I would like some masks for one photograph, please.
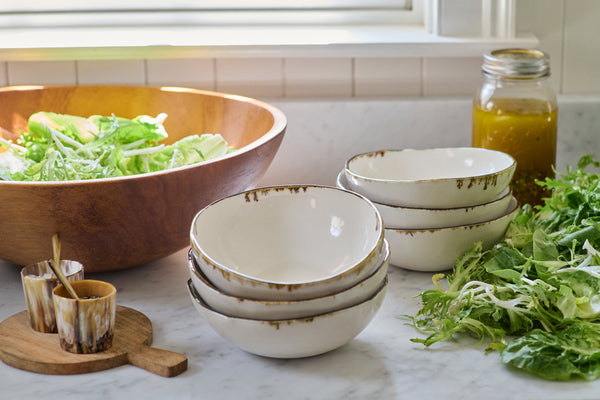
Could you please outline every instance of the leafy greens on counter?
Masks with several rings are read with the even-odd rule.
[[[536,183],[552,190],[550,197],[544,200],[544,205],[534,209],[529,205],[524,205],[509,226],[503,240],[491,249],[484,251],[479,242],[457,261],[454,270],[446,276],[437,273],[433,278],[435,288],[418,294],[423,305],[415,316],[409,316],[413,325],[429,336],[411,340],[429,346],[439,341],[450,340],[456,333],[466,333],[490,341],[486,353],[497,349],[503,362],[550,380],[567,380],[577,377],[592,380],[600,376],[600,175],[585,171],[588,166],[600,167],[590,154],[580,159],[576,171],[569,167],[566,174]],[[445,277],[447,288],[441,286]]]
[[[28,132],[22,132],[17,144],[0,137],[0,146],[8,150],[0,154],[0,180],[21,181],[53,181],[82,180],[123,176],[159,171],[197,163],[229,153],[233,150],[220,134],[205,134],[188,136],[170,145],[158,144],[168,136],[163,125],[167,115],[162,113],[155,118],[146,115],[142,115],[129,119],[114,116],[102,116],[96,115],[85,118],[77,116],[47,112],[39,112],[31,115],[28,121]]]

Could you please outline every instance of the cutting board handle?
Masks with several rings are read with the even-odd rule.
[[[179,353],[173,352],[144,345],[130,346],[127,356],[129,363],[133,365],[164,377],[173,377],[178,375],[187,369],[187,365],[188,361],[186,356]]]

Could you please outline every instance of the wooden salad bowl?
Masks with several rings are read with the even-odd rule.
[[[22,182],[0,181],[0,258],[18,265],[25,265],[52,257],[52,234],[59,233],[61,241],[61,258],[80,261],[88,273],[123,269],[144,264],[162,258],[189,245],[189,232],[193,217],[203,207],[220,198],[254,187],[266,172],[282,141],[287,123],[285,115],[278,109],[266,103],[243,97],[193,89],[120,86],[16,86],[0,88],[0,127],[4,128],[4,137],[26,130],[28,117],[39,110],[85,116],[114,114],[128,119],[143,114],[155,116],[163,112],[169,114],[164,124],[169,136],[167,144],[191,134],[220,133],[236,151],[217,159],[166,171],[124,177],[58,182]]]

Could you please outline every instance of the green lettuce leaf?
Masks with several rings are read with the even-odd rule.
[[[414,317],[409,317],[415,327],[428,336],[411,340],[430,347],[438,341],[455,339],[462,334],[474,335],[489,342],[487,351],[499,350],[503,362],[548,379],[565,380],[574,378],[595,379],[600,377],[600,251],[600,180],[600,175],[584,170],[592,166],[600,166],[590,155],[580,158],[577,169],[567,168],[566,174],[537,183],[551,190],[552,195],[534,210],[528,205],[523,206],[508,228],[502,241],[490,250],[484,251],[477,244],[457,262],[452,273],[445,276],[449,288],[445,289],[438,283],[445,277],[437,275],[434,280],[436,289],[424,291],[419,296],[423,306]],[[514,339],[506,344],[509,337]]]
[[[215,134],[190,135],[170,145],[159,144],[168,136],[163,124],[167,116],[164,112],[156,117],[141,115],[131,119],[114,116],[93,115],[88,118],[45,112],[39,112],[32,115],[29,120],[29,131],[22,133],[18,144],[0,139],[0,144],[6,151],[0,154],[0,179],[19,181],[50,181],[81,180],[123,176],[160,171],[198,163],[227,154],[233,150],[221,135]]]
[[[522,369],[546,379],[553,380],[567,381],[575,377],[591,380],[597,379],[600,375],[600,326],[596,324],[574,321],[565,321],[565,328],[552,332],[548,332],[538,329],[533,330],[522,336],[514,339],[501,351],[501,360],[505,363],[517,368]]]

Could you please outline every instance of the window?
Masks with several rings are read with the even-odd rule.
[[[20,0],[0,6],[0,19],[3,27],[70,26],[90,26],[181,25],[220,25],[225,24],[246,25],[325,24],[329,25],[344,24],[423,24],[422,0],[293,0],[174,0],[167,2],[163,0],[106,0],[98,1],[62,0],[50,2],[46,0]]]
[[[201,55],[205,57],[386,57],[422,57],[426,56],[461,57],[478,56],[491,46],[531,46],[538,42],[531,34],[514,38],[514,6],[517,0],[169,0],[20,0],[16,1],[0,0],[0,56],[5,60],[136,58],[161,57],[188,57]]]

